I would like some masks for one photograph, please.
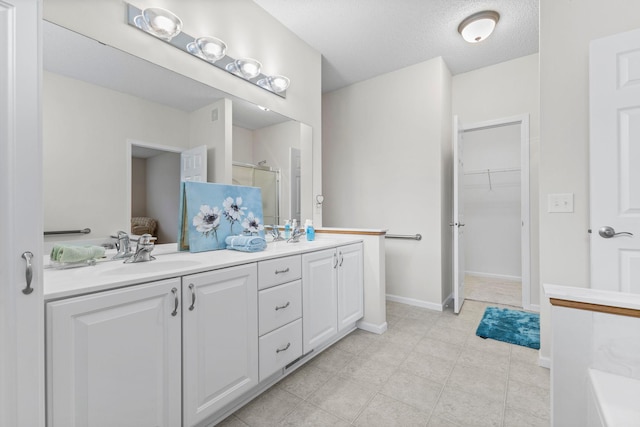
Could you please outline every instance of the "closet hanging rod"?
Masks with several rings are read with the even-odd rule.
[[[521,171],[521,168],[502,168],[500,169],[490,169],[474,170],[466,172],[464,172],[464,176],[465,175],[484,174],[491,173],[512,172]]]
[[[405,239],[418,240],[418,241],[422,239],[422,235],[421,234],[409,235],[387,234],[385,236],[386,238],[399,239]]]

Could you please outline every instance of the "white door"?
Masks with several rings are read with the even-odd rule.
[[[453,171],[454,176],[453,183],[453,220],[450,224],[452,229],[453,241],[453,274],[454,312],[459,313],[464,302],[464,219],[464,215],[463,196],[462,192],[463,186],[463,159],[462,143],[463,131],[457,116],[454,116],[453,143],[453,160],[454,164]]]
[[[203,145],[191,149],[185,150],[181,152],[181,181],[186,181],[207,182],[207,145]]]
[[[337,275],[336,271],[339,262],[337,252],[333,249],[302,254],[303,311],[303,353],[307,353],[326,342],[337,334]]]
[[[42,2],[37,0],[5,0],[0,3],[0,235],[2,242],[0,249],[0,426],[25,427],[44,426],[44,316],[42,266],[43,233],[41,112],[41,10]],[[32,268],[31,293],[25,293],[27,278],[26,261],[21,255],[26,252],[33,253]]]
[[[590,48],[590,166],[591,288],[640,293],[640,45],[640,29],[592,41]]]
[[[47,303],[47,339],[48,427],[116,426],[156,426],[173,427],[181,424],[181,340],[180,279],[172,279],[159,282]]]
[[[362,243],[338,247],[338,332],[352,325],[358,320],[363,317],[363,297],[364,293],[363,288],[363,246]]]
[[[183,277],[183,287],[183,426],[188,427],[199,424],[214,413],[258,384],[258,313],[257,267],[255,263],[243,266],[230,268]]]

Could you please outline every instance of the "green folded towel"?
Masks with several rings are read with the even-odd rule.
[[[84,261],[92,259],[102,258],[105,254],[105,248],[100,246],[84,246],[62,245],[55,245],[52,249],[50,256],[51,261],[63,262],[67,263]]]

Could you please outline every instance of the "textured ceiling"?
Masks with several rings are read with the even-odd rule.
[[[484,67],[538,52],[539,14],[539,0],[253,0],[307,43],[322,54],[322,92],[329,92],[360,81],[437,57],[442,56],[453,75]],[[494,10],[502,15],[494,33],[486,40],[477,44],[469,44],[462,39],[457,31],[458,24],[466,17],[481,10]]]

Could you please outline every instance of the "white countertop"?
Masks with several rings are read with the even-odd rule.
[[[619,307],[640,310],[640,294],[635,294],[577,287],[543,284],[546,297],[550,298],[594,304],[606,306]]]
[[[265,251],[250,253],[231,250],[210,251],[197,253],[177,252],[175,244],[157,245],[152,254],[157,260],[148,262],[124,264],[122,260],[99,262],[94,266],[65,269],[44,268],[44,297],[47,301],[57,299],[165,279],[260,261],[279,257],[332,248],[345,244],[361,242],[362,238],[346,235],[332,235],[328,236],[317,236],[315,240],[309,242],[303,239],[298,243],[275,242],[269,243]]]

